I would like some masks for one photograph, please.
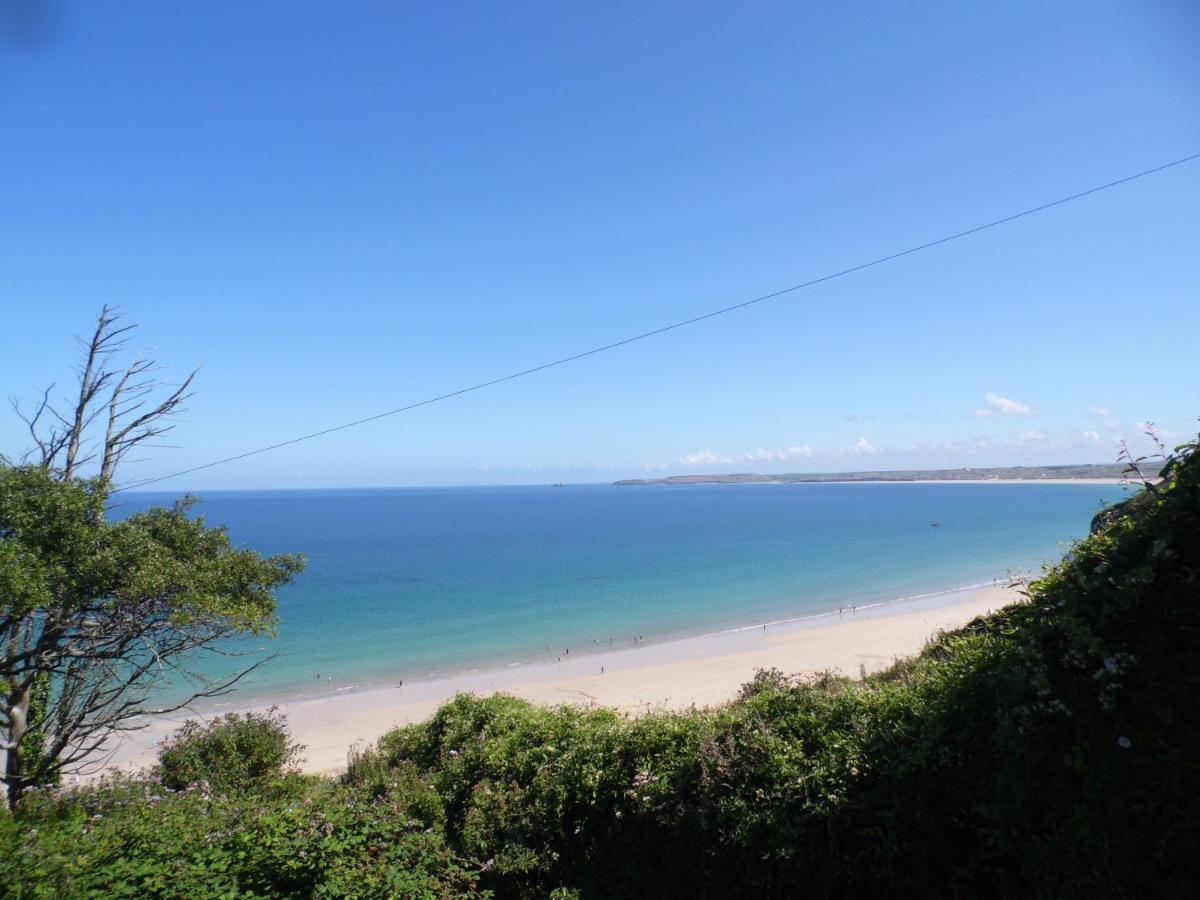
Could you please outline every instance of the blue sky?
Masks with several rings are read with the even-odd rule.
[[[43,3],[21,19],[0,22],[0,296],[0,386],[19,397],[70,377],[72,338],[106,302],[141,324],[136,341],[180,372],[202,364],[199,389],[173,443],[123,472],[127,479],[165,473],[468,385],[805,280],[1200,150],[1200,7],[1190,2],[1089,3],[597,4]],[[175,489],[599,481],[651,472],[796,471],[1113,461],[1115,441],[1149,419],[1179,439],[1195,431],[1200,402],[1196,336],[1200,331],[1200,161],[1006,227],[567,367],[161,485]],[[0,449],[24,445],[19,421],[0,416]]]

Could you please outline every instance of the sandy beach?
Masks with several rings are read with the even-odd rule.
[[[911,484],[1011,484],[1032,485],[1037,484],[1048,485],[1121,485],[1138,484],[1123,477],[1121,478],[1049,478],[1027,479],[962,479],[916,480],[888,482],[884,481],[870,482],[835,482],[844,484],[855,483],[871,483],[875,484],[886,483]]]
[[[538,703],[603,705],[634,715],[652,710],[711,706],[731,700],[758,669],[777,668],[796,675],[832,671],[848,675],[878,671],[897,658],[914,654],[938,631],[960,627],[975,617],[1020,599],[1015,588],[995,586],[879,604],[794,622],[749,627],[658,644],[564,657],[562,661],[484,670],[410,684],[281,701],[278,710],[286,715],[294,738],[305,746],[303,770],[325,774],[343,769],[350,747],[371,744],[391,728],[427,718],[443,703],[459,693],[489,694],[500,690]],[[153,720],[146,729],[128,735],[110,760],[109,769],[134,770],[153,764],[156,746],[185,719],[203,716],[182,714]]]

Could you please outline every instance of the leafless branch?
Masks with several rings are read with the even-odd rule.
[[[35,458],[39,465],[69,479],[79,476],[84,467],[96,462],[100,480],[111,485],[118,467],[136,446],[163,446],[153,442],[176,427],[170,420],[183,411],[183,406],[194,393],[191,388],[198,370],[191,371],[180,385],[169,387],[160,375],[164,368],[151,359],[138,356],[122,370],[110,367],[111,358],[124,347],[135,324],[123,325],[117,308],[104,305],[88,338],[77,338],[82,357],[78,368],[78,391],[67,412],[60,411],[51,400],[53,385],[44,391],[31,413],[26,413],[16,400],[12,404],[29,431],[34,446],[21,457],[25,463]],[[104,434],[99,440],[90,437],[94,425],[104,420]]]

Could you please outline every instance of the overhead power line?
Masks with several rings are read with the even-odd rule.
[[[114,492],[127,491],[264,453],[423,407],[560,366],[740,310],[988,230],[1125,184],[1200,159],[1199,152],[982,224],[750,299],[581,352],[379,413],[164,475],[140,480],[118,488]]]

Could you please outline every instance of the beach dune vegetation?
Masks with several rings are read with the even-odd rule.
[[[509,696],[458,696],[427,721],[391,731],[370,749],[356,753],[341,779],[280,774],[248,790],[170,790],[150,777],[69,791],[35,791],[0,826],[0,875],[12,896],[81,895],[102,882],[149,896],[315,896],[690,897],[837,896],[1191,897],[1200,878],[1200,643],[1200,458],[1193,443],[1180,448],[1136,497],[1097,519],[1095,530],[1027,589],[1026,599],[933,639],[923,652],[865,680],[826,675],[805,680],[765,671],[730,704],[714,709],[626,717],[606,709],[538,706]]]
[[[160,748],[154,777],[169,790],[182,790],[193,785],[206,784],[218,790],[244,790],[279,776],[298,763],[297,757],[303,748],[291,740],[286,727],[286,719],[273,708],[264,713],[228,713],[205,723],[189,719]]]

